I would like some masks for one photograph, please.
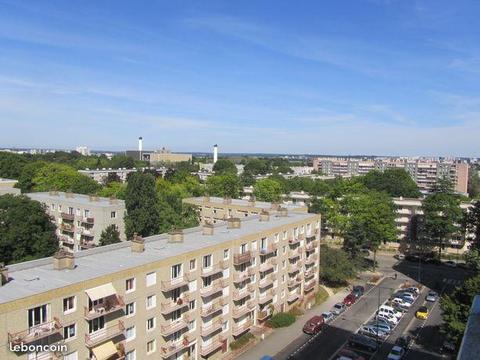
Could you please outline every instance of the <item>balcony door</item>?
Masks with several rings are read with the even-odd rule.
[[[46,323],[48,320],[48,305],[46,304],[41,306],[33,308],[28,310],[28,316],[29,328],[30,328]]]

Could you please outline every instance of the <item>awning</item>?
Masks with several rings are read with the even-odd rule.
[[[113,355],[117,353],[117,349],[112,341],[108,341],[108,342],[93,348],[92,350],[97,360],[104,360],[108,359]]]
[[[115,289],[111,283],[110,283],[90,289],[86,290],[86,292],[91,301],[95,301],[101,298],[103,298],[116,294],[116,290]]]

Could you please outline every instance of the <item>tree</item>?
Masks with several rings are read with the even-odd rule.
[[[102,231],[100,238],[100,246],[108,245],[121,242],[120,238],[120,234],[115,224],[112,224],[108,226]]]
[[[103,180],[103,185],[106,186],[110,183],[113,182],[121,182],[121,180],[117,173],[115,172],[109,172],[105,178]]]
[[[0,262],[7,264],[31,260],[44,257],[50,256],[58,250],[58,240],[55,233],[56,229],[51,219],[46,213],[43,205],[24,196],[15,196],[7,194],[0,197]]]
[[[410,175],[403,169],[388,169],[383,172],[375,170],[371,171],[359,179],[368,189],[379,191],[383,191],[394,197],[408,197],[415,198],[421,195],[417,185]]]
[[[254,175],[247,171],[244,171],[240,176],[240,180],[242,188],[243,187],[252,186],[254,185],[256,180],[254,176]]]
[[[225,173],[230,173],[237,174],[237,169],[234,163],[231,161],[227,159],[218,159],[216,163],[214,164],[213,169],[213,170],[217,175]]]
[[[135,162],[133,158],[125,155],[114,155],[110,161],[110,167],[115,169],[124,168],[131,169],[135,167]]]
[[[257,199],[262,201],[273,202],[277,202],[281,200],[282,192],[282,187],[279,183],[274,180],[266,178],[268,179],[263,179],[256,182],[254,186],[254,194]]]
[[[271,165],[266,160],[258,159],[251,159],[246,162],[246,163],[244,167],[244,171],[247,171],[255,175],[263,174],[267,174],[271,169],[269,165]]]
[[[473,166],[469,168],[469,172],[468,189],[469,190],[467,190],[470,197],[473,198],[478,198],[480,195],[480,181],[479,170],[477,167]]]
[[[24,166],[20,175],[18,179],[17,187],[20,188],[23,193],[33,191],[34,184],[33,180],[40,169],[47,165],[47,163],[43,161],[35,161],[30,163],[29,163]]]
[[[480,250],[480,200],[477,200],[474,204],[472,208],[471,207],[466,215],[466,227],[469,232],[474,234],[473,248]]]
[[[125,198],[126,189],[127,185],[125,183],[119,182],[110,182],[105,186],[100,189],[97,193],[98,196],[105,197],[111,197],[124,200]]]
[[[3,152],[3,150],[0,154],[0,178],[18,179],[21,173],[24,166],[26,165],[27,161],[25,157],[21,155],[13,153]]]
[[[221,175],[208,176],[206,183],[207,193],[212,196],[226,197],[237,198],[240,192],[240,181],[238,177],[234,174],[230,173],[225,173]]]
[[[353,278],[356,274],[355,267],[344,250],[331,248],[325,245],[321,245],[320,254],[320,262],[322,265],[320,268],[320,278],[329,286],[337,287],[338,286],[345,285],[349,279]]]
[[[134,232],[144,237],[159,233],[159,212],[158,199],[155,187],[155,178],[151,175],[136,172],[131,175],[128,182],[125,195],[125,202],[127,213],[125,220],[125,232],[128,239],[132,239]]]

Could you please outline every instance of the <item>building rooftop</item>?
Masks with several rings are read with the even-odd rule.
[[[67,201],[73,204],[83,205],[87,206],[96,207],[109,207],[121,205],[124,205],[124,201],[115,199],[114,203],[110,198],[100,197],[97,196],[93,197],[88,195],[78,194],[71,194],[63,192],[37,192],[31,193],[24,194],[34,200],[42,202],[56,201],[61,200]]]
[[[253,216],[241,220],[241,227],[237,229],[227,229],[227,224],[224,222],[214,225],[214,235],[202,235],[202,226],[184,230],[184,240],[180,243],[168,243],[168,234],[155,235],[145,238],[145,251],[141,253],[131,252],[131,241],[124,242],[83,251],[75,254],[75,268],[70,270],[54,270],[52,257],[16,264],[8,266],[9,282],[0,287],[0,304],[13,301],[41,293],[128,269],[165,259],[175,257],[179,255],[242,238],[246,236],[308,219],[314,220],[317,215],[305,213],[289,212],[287,216],[283,217],[271,215],[269,221],[259,221],[259,216]]]
[[[457,358],[459,360],[473,360],[478,359],[478,354],[480,351],[480,295],[476,295],[473,301],[464,335],[462,341]]]
[[[214,204],[223,205],[232,205],[236,206],[249,207],[249,208],[254,207],[260,209],[268,210],[272,208],[272,203],[268,202],[261,201],[257,201],[252,205],[248,200],[244,199],[231,199],[231,204],[224,204],[224,199],[220,197],[214,197],[210,196],[209,201],[204,201],[204,197],[196,197],[184,199],[185,202],[198,204],[199,205],[207,204],[216,205]],[[305,207],[297,204],[281,204],[281,206],[290,210],[295,210],[301,208]]]

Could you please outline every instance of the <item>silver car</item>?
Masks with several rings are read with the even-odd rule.
[[[334,314],[338,316],[346,310],[346,305],[343,303],[339,303],[335,304],[331,311]]]
[[[429,291],[429,292],[426,296],[425,300],[429,302],[433,302],[437,301],[438,297],[438,295],[437,293],[433,291]]]
[[[369,336],[375,337],[382,338],[382,339],[388,337],[388,334],[374,326],[370,325],[365,325],[360,328],[359,333]]]
[[[367,324],[367,326],[371,326],[375,328],[388,334],[392,331],[392,329],[391,325],[385,322],[373,320]]]
[[[331,312],[323,312],[322,315],[323,318],[325,323],[329,323],[330,322],[335,318],[335,314],[334,314]]]

